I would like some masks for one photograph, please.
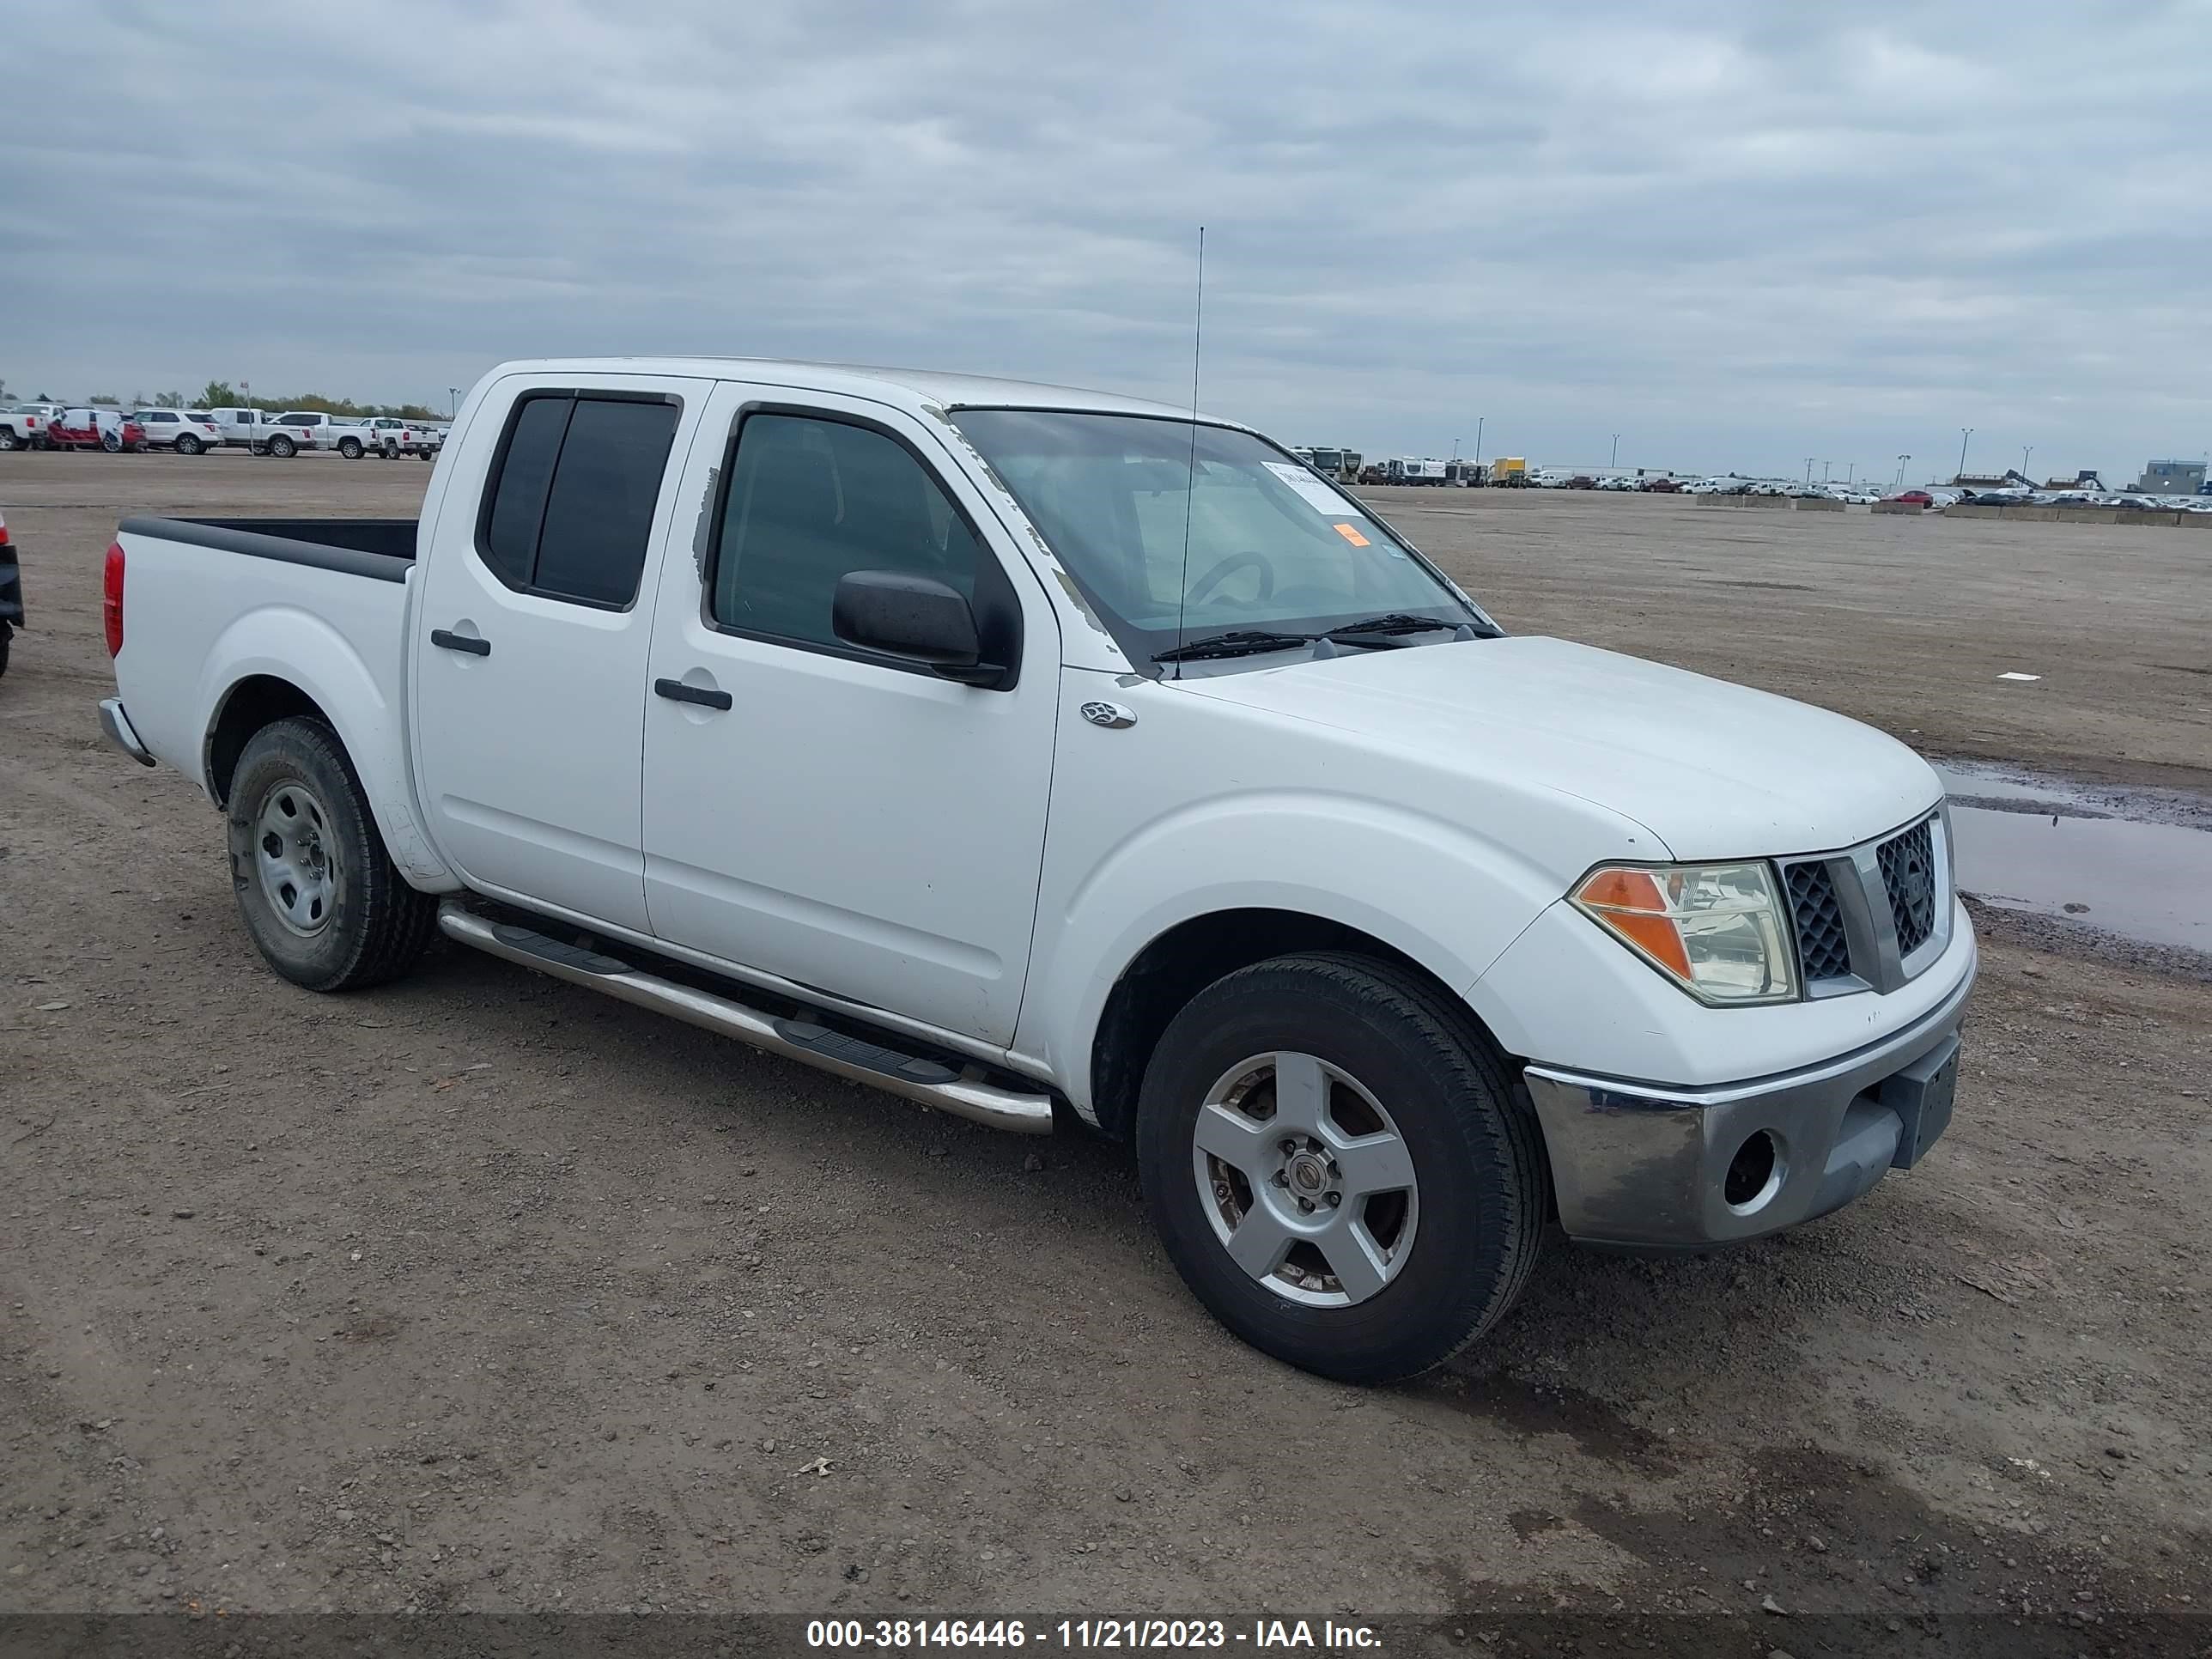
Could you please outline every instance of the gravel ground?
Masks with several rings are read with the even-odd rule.
[[[1284,1370],[1225,1338],[1187,1296],[1151,1237],[1127,1156],[1092,1140],[1000,1138],[474,955],[441,951],[404,984],[345,1000],[301,994],[264,971],[234,920],[216,819],[183,778],[132,767],[99,740],[98,560],[118,512],[408,513],[428,475],[417,463],[0,457],[0,507],[22,549],[32,613],[0,705],[0,1613],[628,1610],[1431,1616],[1401,1647],[1698,1654],[2192,1652],[2211,1639],[2212,1347],[2206,1320],[2212,985],[2081,951],[2064,930],[1994,929],[1971,1019],[1956,1124],[1930,1160],[1840,1215],[1785,1238],[1698,1260],[1643,1262],[1552,1248],[1520,1310],[1475,1353],[1417,1387],[1355,1392]],[[2212,777],[2202,678],[2211,537],[2118,528],[1737,517],[1664,499],[1544,496],[1388,505],[1512,627],[1620,645],[1832,703],[1937,749],[2184,789]],[[2010,665],[2048,672],[2034,687],[1994,682]]]

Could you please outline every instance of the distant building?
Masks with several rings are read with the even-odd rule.
[[[2140,493],[2169,495],[2196,495],[2203,492],[2207,476],[2207,466],[2203,462],[2190,463],[2175,460],[2153,460],[2147,463],[2141,477],[2134,487]]]

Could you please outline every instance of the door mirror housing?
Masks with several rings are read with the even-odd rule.
[[[832,620],[835,635],[846,643],[926,666],[944,678],[973,686],[996,690],[1007,682],[1006,665],[982,661],[975,617],[968,599],[950,586],[933,578],[908,573],[864,570],[847,573],[839,581],[833,598]]]

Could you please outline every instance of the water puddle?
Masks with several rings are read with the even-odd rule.
[[[1955,764],[1937,769],[1950,798],[1960,889],[1990,905],[2075,921],[2134,940],[2212,953],[2212,818],[2203,804],[2186,796],[2098,788],[2037,777],[2014,770]]]

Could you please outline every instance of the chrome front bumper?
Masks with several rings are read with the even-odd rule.
[[[1648,1251],[1691,1250],[1762,1237],[1826,1214],[1863,1195],[1892,1167],[1910,1167],[1948,1124],[1960,1015],[1975,977],[1972,969],[1943,1002],[1908,1029],[1814,1068],[1701,1091],[1660,1087],[1530,1065],[1523,1075],[1546,1138],[1563,1230],[1580,1243]]]
[[[130,722],[120,698],[109,698],[101,701],[98,707],[101,726],[111,744],[144,766],[152,767],[157,764],[156,759],[145,747]]]

